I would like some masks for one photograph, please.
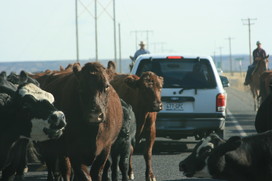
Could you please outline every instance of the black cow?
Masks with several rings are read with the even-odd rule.
[[[38,86],[40,86],[39,82],[35,79],[30,77],[26,72],[22,70],[18,76],[16,73],[12,72],[7,76],[7,80],[14,84],[18,84],[19,85],[27,82],[28,83],[32,83]]]
[[[272,106],[272,93],[270,93],[265,99],[260,106],[257,112],[255,120],[255,127],[257,132],[259,133],[264,132],[270,130],[272,130],[272,110],[271,112]],[[271,90],[271,86],[270,84],[270,88]]]
[[[54,98],[50,93],[44,91],[32,83],[21,84],[9,101],[4,102],[5,104],[0,107],[0,170],[2,170],[2,180],[8,180],[15,174],[16,170],[23,170],[17,167],[26,167],[25,159],[29,138],[36,141],[44,141],[52,139],[56,139],[60,137],[66,124],[64,113],[58,110],[53,106]],[[0,93],[1,95],[5,95],[5,93]]]
[[[108,174],[108,170],[111,163],[111,165],[112,181],[117,181],[118,179],[118,167],[119,165],[122,175],[122,181],[128,181],[129,160],[131,152],[131,147],[133,146],[134,148],[136,141],[136,137],[135,139],[136,131],[136,118],[131,106],[124,101],[122,99],[121,102],[123,110],[123,122],[122,127],[117,139],[113,145],[112,144],[111,153],[111,158],[112,164],[109,159],[106,166],[104,170],[103,180],[107,180]]]
[[[237,136],[233,137],[226,141],[223,140],[213,133],[198,143],[191,154],[179,164],[180,171],[183,171],[184,175],[188,177],[199,177],[221,179],[232,181],[272,181],[272,131],[267,131],[267,132],[242,138]]]

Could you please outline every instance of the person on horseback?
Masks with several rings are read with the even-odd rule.
[[[130,58],[133,59],[135,61],[139,55],[146,54],[150,54],[150,51],[146,49],[145,50],[145,45],[146,45],[144,41],[140,41],[139,45],[140,47],[140,49],[136,51],[133,57]]]
[[[251,75],[255,68],[258,61],[261,60],[265,59],[266,57],[266,53],[264,49],[262,49],[262,45],[260,41],[257,41],[256,43],[257,47],[253,52],[253,60],[254,60],[252,65],[249,65],[248,68],[245,80],[244,85],[249,85],[249,84],[251,81]]]
[[[131,70],[134,64],[136,59],[137,59],[137,57],[143,54],[150,54],[150,51],[146,49],[145,48],[146,43],[144,41],[140,41],[139,46],[140,46],[140,50],[139,48],[135,53],[134,56],[130,56],[130,58],[132,61],[133,62],[129,65],[130,69]]]

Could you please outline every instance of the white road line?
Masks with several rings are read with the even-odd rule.
[[[228,109],[228,115],[231,119],[231,121],[235,126],[235,127],[239,132],[240,135],[244,137],[245,136],[247,136],[247,134],[243,129],[236,119],[230,111]]]

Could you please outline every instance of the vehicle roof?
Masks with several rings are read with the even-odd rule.
[[[211,56],[199,56],[185,55],[176,53],[174,54],[145,54],[141,55],[136,59],[140,59],[155,58],[165,58],[169,56],[182,56],[183,58],[194,59],[198,57],[200,58],[211,59]]]

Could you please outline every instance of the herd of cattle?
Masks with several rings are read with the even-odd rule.
[[[0,73],[0,171],[2,171],[2,180],[22,180],[24,176],[24,171],[27,166],[29,155],[36,157],[46,164],[48,172],[47,180],[95,180],[99,181],[109,180],[118,181],[118,167],[122,174],[123,181],[135,178],[132,166],[132,157],[135,147],[141,140],[145,138],[145,146],[143,152],[146,165],[145,178],[149,181],[156,181],[152,168],[151,156],[156,134],[156,128],[155,124],[157,113],[162,109],[161,92],[163,85],[163,78],[151,72],[146,72],[139,76],[127,74],[119,74],[115,72],[115,64],[109,60],[107,68],[96,62],[87,63],[82,67],[78,62],[56,71],[47,70],[41,73],[32,74],[22,71],[19,76],[13,73],[7,76],[5,72]],[[265,181],[272,180],[272,132],[263,130],[260,134],[243,138],[237,137],[231,137],[228,141],[223,140],[213,133],[199,142],[192,153],[184,160],[180,162],[179,169],[188,177],[205,177],[238,181]],[[261,106],[259,110],[264,112],[258,113],[256,119],[262,119],[263,115],[268,114],[267,106]]]
[[[5,72],[1,72],[0,81],[0,130],[0,169],[2,173],[2,180],[23,179],[23,174],[26,167],[28,155],[37,155],[46,164],[48,172],[48,180],[110,180],[109,171],[110,167],[112,180],[118,180],[118,167],[122,173],[122,180],[134,179],[132,164],[132,155],[136,144],[144,137],[145,141],[144,157],[146,162],[146,180],[155,180],[151,162],[152,150],[156,134],[155,123],[157,112],[162,109],[161,90],[163,83],[163,78],[156,75],[152,72],[146,72],[140,77],[133,75],[115,73],[115,63],[109,61],[107,69],[97,62],[86,63],[83,67],[76,63],[58,71],[52,71],[48,70],[41,73],[29,74],[23,71],[18,75],[13,73],[7,76]],[[34,148],[35,152],[28,153]]]

